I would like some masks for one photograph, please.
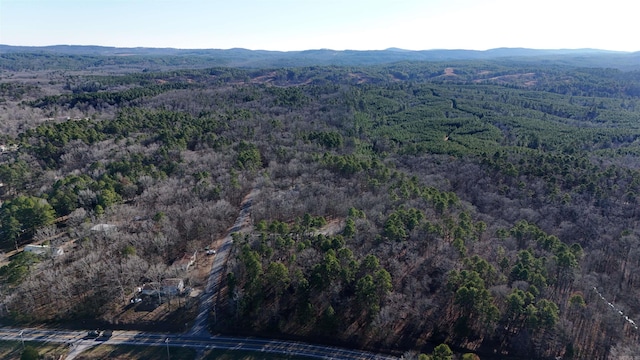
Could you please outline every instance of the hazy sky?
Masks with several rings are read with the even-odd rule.
[[[239,47],[251,49],[282,50],[297,50],[327,48],[338,50],[349,49],[362,50],[395,47],[414,50],[439,49],[473,49],[482,50],[499,47],[524,47],[542,49],[575,48],[593,48],[628,51],[640,51],[640,10],[640,3],[630,0],[336,0],[0,0],[0,44],[37,46],[62,44],[130,47],[227,48]]]

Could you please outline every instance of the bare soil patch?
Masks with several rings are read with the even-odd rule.
[[[315,233],[317,235],[321,234],[327,236],[331,236],[339,234],[344,229],[345,223],[345,219],[338,218],[332,219],[328,221],[326,225],[317,230]]]
[[[120,345],[116,346],[104,345],[99,345],[79,355],[76,359],[81,360],[98,360],[102,359],[117,360],[142,359],[162,359],[167,358],[167,351],[165,346],[134,346]],[[170,359],[178,360],[182,359],[187,360],[195,359],[196,353],[194,349],[171,347],[169,349]]]
[[[483,79],[478,79],[474,80],[475,83],[486,82],[491,82],[499,84],[520,84],[526,86],[533,86],[537,84],[536,73],[519,73],[517,74],[512,74],[499,76]]]

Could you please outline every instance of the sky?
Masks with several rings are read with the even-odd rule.
[[[640,3],[630,0],[356,0],[0,0],[0,44],[30,46],[63,45],[94,45],[124,47],[166,47],[186,49],[220,49],[239,48],[288,51],[313,49],[356,50],[379,50],[393,47],[411,50],[450,49],[464,49],[483,50],[501,47],[521,47],[539,49],[565,49],[588,48],[624,51],[640,51],[639,24]]]

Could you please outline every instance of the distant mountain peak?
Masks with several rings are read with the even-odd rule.
[[[402,52],[411,52],[414,50],[410,50],[394,47],[389,48],[385,49],[385,51]]]

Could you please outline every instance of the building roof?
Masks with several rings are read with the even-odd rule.
[[[91,231],[100,232],[107,232],[111,231],[116,230],[116,225],[108,224],[98,224],[90,228]]]
[[[51,254],[56,256],[63,255],[64,253],[63,249],[58,247],[51,247],[48,245],[42,245],[30,244],[25,246],[23,251],[28,252],[29,252],[40,255]]]

